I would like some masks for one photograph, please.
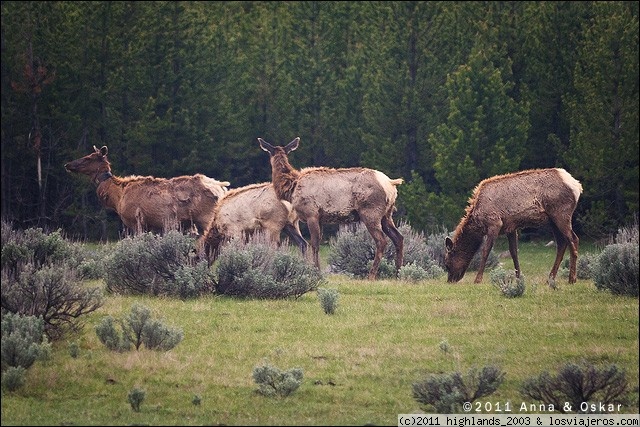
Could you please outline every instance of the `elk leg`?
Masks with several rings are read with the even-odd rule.
[[[304,239],[299,230],[299,228],[291,224],[287,223],[284,228],[285,233],[296,243],[300,250],[303,256],[305,256],[307,248],[308,242]]]
[[[485,266],[490,252],[491,252],[497,233],[489,232],[486,236],[486,241],[482,248],[482,254],[480,263],[476,277],[474,281],[477,284],[482,282]]]
[[[310,233],[311,239],[311,243],[313,260],[314,264],[318,270],[320,269],[319,256],[319,246],[322,235],[322,232],[318,218],[308,218],[307,225]]]
[[[396,260],[396,275],[403,264],[403,243],[404,239],[395,225],[391,216],[383,217],[381,223],[383,232],[390,238],[393,243],[395,247],[396,253],[395,262]]]
[[[368,278],[370,280],[374,280],[376,279],[380,263],[386,247],[387,242],[380,223],[377,224],[365,223],[365,225],[373,238],[376,244],[376,250],[372,266],[369,273]]]
[[[520,278],[520,269],[518,257],[518,233],[519,232],[515,231],[511,233],[507,233],[507,235],[509,246],[509,251],[512,258],[515,270],[516,278]]]
[[[549,275],[550,283],[556,276],[560,265],[567,247],[567,242],[565,238],[555,224],[552,224],[552,229],[554,237],[556,244],[556,257],[553,265]]]
[[[551,279],[555,279],[566,249],[569,245],[570,251],[569,283],[575,283],[577,279],[577,262],[579,239],[575,233],[570,228],[563,232],[556,224],[552,224],[552,228],[556,242],[557,250],[556,259],[549,276]]]

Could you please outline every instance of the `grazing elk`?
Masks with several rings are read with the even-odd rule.
[[[556,258],[550,273],[548,283],[552,285],[567,247],[570,251],[570,260],[569,283],[575,283],[579,240],[572,228],[572,217],[582,190],[582,185],[566,171],[560,168],[530,170],[492,177],[484,180],[478,184],[469,200],[465,215],[461,220],[454,232],[453,239],[448,236],[445,240],[446,251],[445,262],[449,282],[457,282],[462,278],[473,257],[486,238],[475,283],[481,283],[486,261],[497,236],[501,234],[507,234],[510,253],[514,264],[516,277],[520,277],[517,242],[519,229],[526,227],[540,227],[549,224],[554,234],[557,249]]]
[[[135,233],[146,231],[162,232],[170,228],[187,223],[189,227],[195,225],[200,234],[209,226],[216,202],[225,194],[230,183],[218,181],[200,174],[189,176],[182,176],[169,179],[146,176],[137,176],[119,177],[112,174],[110,164],[107,158],[108,150],[105,145],[99,150],[94,146],[94,152],[64,165],[66,171],[87,175],[97,186],[97,196],[105,208],[114,210],[129,229]]]
[[[209,260],[213,262],[219,253],[220,245],[231,238],[247,238],[256,231],[263,229],[273,242],[279,242],[282,230],[298,245],[303,254],[306,254],[307,242],[300,233],[298,218],[290,203],[278,198],[270,181],[266,183],[254,184],[230,190],[216,205],[213,217],[203,237],[202,245]]]
[[[399,270],[403,262],[403,237],[395,226],[392,216],[397,196],[396,186],[402,183],[403,179],[391,179],[380,171],[358,167],[337,169],[324,167],[306,168],[298,171],[290,165],[287,155],[299,147],[299,136],[284,147],[274,146],[258,137],[260,148],[269,153],[272,170],[272,182],[279,198],[291,202],[300,220],[307,223],[310,233],[314,264],[319,270],[319,246],[322,234],[322,224],[362,221],[377,245],[372,267],[367,278],[375,280],[386,245],[385,234],[392,240],[396,251],[396,270]]]

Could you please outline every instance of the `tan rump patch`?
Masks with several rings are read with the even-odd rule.
[[[564,169],[562,168],[556,168],[561,178],[566,185],[573,191],[576,200],[577,202],[583,190],[582,186],[578,180],[577,180]]]

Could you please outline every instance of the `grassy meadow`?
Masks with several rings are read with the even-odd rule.
[[[491,283],[488,271],[482,284],[472,284],[476,272],[468,272],[458,284],[446,284],[446,277],[414,283],[395,280],[366,281],[330,274],[322,286],[339,290],[337,313],[326,315],[314,291],[296,300],[246,300],[214,296],[185,301],[164,298],[108,296],[102,308],[86,317],[82,334],[54,343],[51,360],[30,367],[24,388],[2,395],[2,425],[397,425],[397,414],[430,411],[412,398],[412,384],[428,375],[496,364],[507,374],[497,392],[480,401],[486,408],[503,409],[509,404],[513,414],[520,414],[521,404],[532,405],[519,392],[524,380],[548,370],[552,375],[565,363],[585,360],[600,366],[615,364],[627,371],[631,401],[620,413],[638,413],[639,315],[638,299],[613,295],[596,289],[591,280],[581,280],[570,286],[559,274],[555,291],[546,286],[546,278],[555,256],[555,249],[538,242],[520,243],[521,265],[527,287],[523,297],[507,299]],[[100,343],[93,328],[106,314],[121,318],[137,302],[146,305],[166,324],[184,329],[184,340],[168,353],[145,350],[113,353]],[[269,398],[258,394],[252,376],[253,368],[266,362],[283,370],[300,367],[305,375],[301,386],[288,397]],[[143,388],[147,393],[138,413],[133,411],[126,397],[132,388]],[[73,343],[79,344],[79,356],[71,357],[69,347]],[[496,251],[506,251],[506,240],[499,240]],[[503,258],[505,269],[512,269],[511,258]],[[199,406],[193,403],[194,395],[202,398]],[[441,350],[441,343],[448,343],[448,352]],[[581,252],[590,250],[583,244]]]

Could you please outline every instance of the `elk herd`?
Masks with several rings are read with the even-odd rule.
[[[202,174],[165,178],[146,176],[120,177],[112,174],[106,145],[64,165],[67,171],[88,176],[96,186],[98,198],[105,208],[115,211],[130,232],[137,233],[147,231],[162,232],[172,228],[191,229],[199,235],[198,248],[211,264],[218,255],[222,244],[234,238],[246,239],[257,230],[263,232],[274,242],[279,242],[284,233],[306,256],[308,243],[301,233],[299,221],[304,222],[308,227],[313,264],[319,269],[319,250],[323,225],[362,222],[375,242],[375,255],[367,278],[375,280],[389,238],[395,249],[395,272],[403,266],[404,240],[393,220],[397,197],[397,186],[403,183],[403,178],[392,179],[380,171],[361,167],[343,168],[309,167],[298,170],[289,163],[288,155],[299,147],[300,137],[283,146],[275,146],[258,137],[259,147],[268,153],[272,172],[271,181],[230,189],[231,182],[210,178]],[[556,243],[556,258],[548,278],[554,280],[567,247],[570,255],[569,282],[575,283],[579,240],[572,228],[572,217],[582,190],[581,184],[562,168],[529,170],[491,177],[478,184],[469,200],[466,212],[451,237],[445,239],[445,264],[449,282],[457,282],[462,279],[476,252],[481,250],[480,265],[474,283],[481,283],[486,260],[498,235],[506,234],[517,278],[521,276],[517,244],[519,229],[550,226]]]

